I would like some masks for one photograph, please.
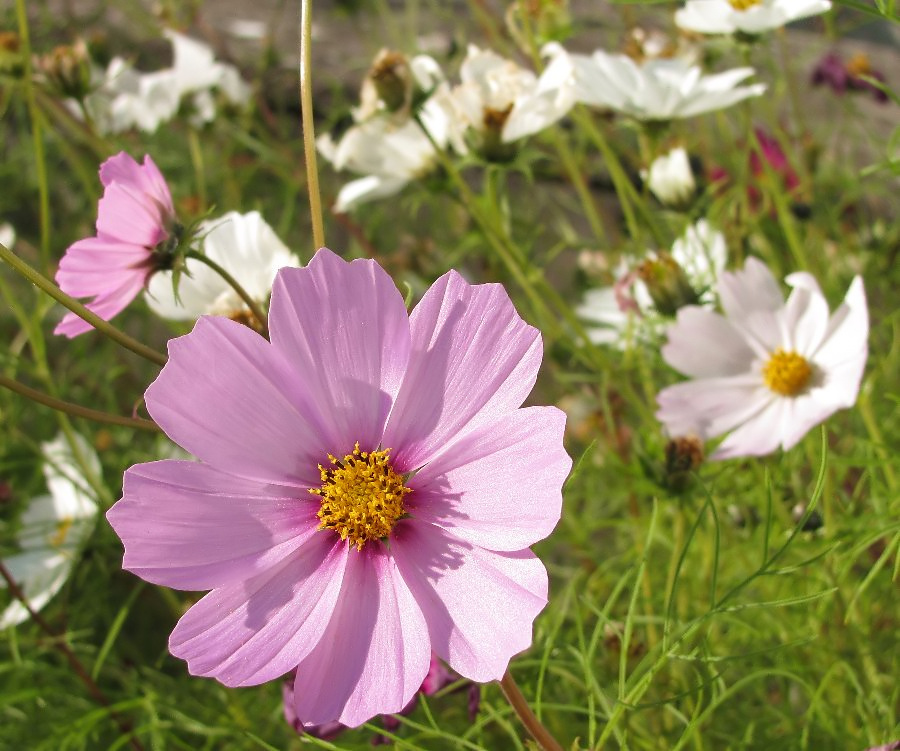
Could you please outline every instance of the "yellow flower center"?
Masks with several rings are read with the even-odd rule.
[[[739,11],[743,11],[748,9],[756,5],[761,4],[762,0],[728,0],[732,7]]]
[[[321,504],[318,514],[320,521],[319,529],[331,529],[338,533],[342,540],[347,540],[360,551],[367,542],[385,538],[405,513],[404,498],[412,490],[403,485],[403,477],[395,472],[389,462],[389,449],[367,452],[361,451],[357,442],[352,453],[346,455],[341,459],[329,454],[330,467],[319,465],[322,483],[320,488],[309,489],[310,493],[320,496]]]
[[[763,378],[766,385],[774,392],[780,395],[793,397],[803,391],[809,381],[813,371],[811,364],[801,355],[794,351],[787,352],[778,347],[773,353],[763,369]]]
[[[873,72],[868,57],[863,53],[856,53],[851,57],[846,66],[846,70],[851,76],[856,77],[863,75],[868,75]]]

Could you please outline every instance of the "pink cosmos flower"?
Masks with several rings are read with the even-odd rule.
[[[868,314],[862,279],[855,277],[842,304],[829,316],[828,304],[815,279],[806,272],[795,272],[785,279],[794,289],[786,301],[770,270],[756,258],[748,258],[743,270],[723,273],[716,287],[725,316],[696,306],[680,308],[676,322],[667,331],[668,341],[661,351],[667,363],[693,380],[668,387],[658,394],[658,418],[672,436],[695,434],[705,439],[731,432],[710,458],[714,459],[764,455],[781,446],[785,451],[795,446],[809,430],[840,409],[854,405],[867,358]]]
[[[161,247],[171,238],[175,219],[170,189],[150,156],[145,156],[143,164],[139,164],[127,153],[122,152],[108,159],[101,165],[99,175],[105,191],[99,202],[96,236],[79,240],[69,247],[59,265],[56,280],[62,290],[73,297],[94,297],[86,306],[104,320],[112,319],[143,289],[150,275],[166,262]],[[92,329],[91,325],[70,311],[53,332],[71,338]]]
[[[483,682],[501,678],[512,656],[530,646],[532,622],[547,602],[547,573],[528,547],[550,533],[561,515],[561,486],[572,463],[563,448],[564,413],[554,407],[519,407],[533,387],[543,352],[539,332],[520,319],[501,285],[470,285],[452,270],[434,283],[410,315],[390,277],[372,260],[345,261],[322,248],[304,269],[281,269],[274,284],[270,309],[271,342],[228,318],[202,317],[189,334],[169,342],[169,361],[146,393],[147,409],[167,435],[201,461],[163,461],[137,465],[125,473],[123,497],[107,515],[125,545],[124,567],[151,582],[185,590],[212,589],[177,624],[168,642],[171,654],[186,660],[191,674],[214,677],[228,686],[249,686],[273,680],[295,668],[294,709],[302,725],[342,724],[356,727],[375,715],[401,712],[425,680],[433,651],[461,676]]]

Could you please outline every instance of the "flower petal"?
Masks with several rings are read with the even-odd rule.
[[[115,182],[107,186],[98,205],[98,218],[96,224],[98,234],[119,240],[124,243],[148,248],[152,248],[167,236],[160,213],[160,209],[148,195],[122,183]]]
[[[326,445],[322,440],[321,418],[310,404],[305,385],[275,347],[247,327],[223,318],[201,317],[190,334],[169,341],[169,360],[145,394],[148,411],[171,439],[212,467],[250,479],[307,488],[321,483],[316,464],[322,461]]]
[[[155,163],[149,155],[144,155],[143,164],[139,165],[129,154],[122,152],[104,161],[99,170],[101,183],[106,187],[115,182],[133,186],[140,191],[152,197],[165,211],[169,216],[174,215],[174,210],[171,195],[166,182]]]
[[[733,327],[729,321],[717,314],[696,306],[687,306],[678,310],[676,323],[667,328],[668,343],[662,347],[663,358],[669,365],[685,375],[697,378],[738,375],[747,372],[754,358],[754,353],[744,340],[740,332]]]
[[[548,584],[545,566],[528,550],[502,553],[492,552],[456,539],[441,528],[406,519],[396,527],[391,538],[391,548],[398,567],[425,616],[432,650],[458,673],[472,680],[483,682],[501,679],[512,656],[530,647],[532,638],[532,622],[546,604]]]
[[[466,435],[423,467],[408,484],[414,491],[406,508],[417,521],[424,521],[442,527],[457,538],[490,550],[519,551],[549,535],[559,520],[562,500],[561,487],[571,467],[571,460],[564,450],[562,440],[565,424],[565,414],[554,407],[533,407],[518,410]]]
[[[404,381],[385,430],[384,446],[394,448],[393,462],[402,472],[418,468],[440,448],[452,441],[461,431],[474,429],[520,406],[533,387],[542,356],[541,334],[520,318],[503,287],[498,284],[470,285],[456,271],[449,271],[431,286],[410,316],[412,348]]]
[[[127,306],[139,293],[144,285],[144,276],[140,274],[135,274],[124,277],[120,286],[111,289],[104,293],[97,296],[93,301],[85,303],[86,307],[104,320],[110,320]],[[93,326],[74,313],[68,312],[54,330],[55,335],[64,335],[70,338],[85,332],[93,330]]]
[[[312,537],[290,557],[269,570],[243,582],[215,589],[200,600],[180,619],[169,639],[169,650],[175,656],[187,661],[190,674],[213,677],[228,686],[256,685],[279,677],[297,665],[319,642],[331,617],[347,565],[347,545],[324,533]]]
[[[724,272],[720,277],[717,289],[722,307],[727,317],[740,321],[754,311],[763,310],[773,312],[779,310],[784,304],[784,297],[777,282],[765,264],[753,257],[748,257],[743,269],[735,272]]]
[[[324,247],[319,250],[305,269],[283,269],[274,284],[270,313],[271,343],[291,365],[294,379],[302,383],[322,414],[327,415],[326,443],[320,444],[322,448],[336,455],[349,454],[357,440],[365,450],[379,446],[386,418],[400,386],[409,355],[410,339],[408,319],[403,299],[390,277],[374,261],[361,259],[348,263]]]
[[[715,437],[741,424],[763,410],[775,396],[753,375],[729,377],[700,379],[681,383],[663,389],[657,396],[659,407],[656,416],[666,427],[668,433],[673,436],[696,433],[703,438]]]
[[[790,408],[790,399],[780,398],[773,398],[761,411],[750,417],[727,437],[717,448],[710,457],[711,461],[742,456],[762,456],[773,452],[782,441],[784,434],[783,426],[786,422],[786,414]]]
[[[123,568],[153,583],[185,590],[209,589],[242,582],[279,562],[316,532],[318,505],[304,492],[242,479],[196,462],[167,460],[133,466],[125,472],[123,497],[107,512],[107,518],[125,545]]]
[[[350,551],[339,601],[335,607],[333,617],[317,646],[298,666],[294,690],[296,716],[306,725],[318,725],[334,720],[351,727],[357,726],[378,714],[392,714],[402,710],[420,687],[429,669],[431,654],[427,631],[421,610],[387,551],[377,546],[369,545],[361,551]]]

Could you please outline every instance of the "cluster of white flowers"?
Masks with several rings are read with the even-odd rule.
[[[85,97],[84,108],[100,134],[112,134],[134,129],[152,133],[175,116],[184,98],[190,98],[192,106],[191,121],[198,126],[214,119],[216,111],[214,92],[218,91],[228,103],[245,107],[252,91],[235,67],[215,60],[212,49],[202,42],[168,29],[164,34],[171,43],[173,51],[173,66],[148,73],[139,72],[121,57],[113,58],[105,70],[95,69],[90,93]],[[80,105],[70,99],[69,107],[76,116],[82,116]]]
[[[727,260],[727,248],[724,236],[704,219],[688,226],[682,236],[674,242],[669,253],[664,255],[652,253],[641,259],[622,258],[614,273],[614,285],[589,290],[577,311],[580,316],[594,325],[588,330],[591,340],[598,344],[611,345],[623,350],[630,343],[649,340],[660,334],[667,320],[658,309],[659,303],[646,280],[651,274],[640,274],[642,268],[650,272],[662,262],[661,272],[679,278],[686,294],[691,295],[703,306],[710,307],[716,303],[713,287]]]

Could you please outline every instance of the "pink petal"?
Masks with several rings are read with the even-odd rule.
[[[484,682],[501,679],[512,656],[530,647],[532,638],[532,622],[546,604],[548,587],[547,574],[542,563],[528,550],[501,553],[488,551],[455,538],[440,528],[413,520],[405,520],[396,527],[391,537],[391,549],[400,571],[424,614],[433,651],[461,675],[475,681]]]
[[[160,213],[160,209],[153,199],[131,187],[116,182],[108,186],[98,204],[98,218],[96,224],[98,235],[103,235],[127,243],[152,248],[167,236]]]
[[[533,407],[517,410],[466,435],[431,461],[413,477],[409,484],[414,489],[406,508],[415,519],[440,526],[457,538],[490,550],[518,551],[548,536],[559,520],[562,500],[561,487],[571,467],[571,460],[562,446],[566,415],[555,407]]]
[[[163,208],[168,215],[174,215],[174,211],[170,192],[166,182],[150,155],[144,155],[143,165],[139,165],[129,154],[122,152],[104,161],[99,170],[101,183],[106,187],[115,182],[121,183],[135,187],[141,192],[148,194]]]
[[[680,383],[663,389],[657,396],[659,407],[656,416],[666,427],[668,433],[673,436],[696,433],[703,438],[715,437],[741,424],[764,409],[775,395],[766,388],[756,376],[745,376],[702,379]]]
[[[329,533],[313,536],[286,560],[247,581],[215,589],[200,600],[180,620],[169,638],[169,649],[173,655],[187,661],[192,675],[213,677],[228,686],[256,685],[279,677],[297,665],[319,642],[332,615],[347,565],[347,544],[338,542]]]
[[[677,321],[667,329],[668,343],[662,347],[663,358],[669,365],[685,375],[698,378],[735,375],[748,372],[755,355],[741,335],[726,319],[715,313],[696,306],[688,306],[678,310]]]
[[[731,433],[719,446],[710,457],[711,461],[742,456],[761,456],[774,452],[782,440],[785,421],[785,412],[788,408],[789,399],[781,398],[773,398],[764,408]]]
[[[370,544],[360,552],[350,550],[342,591],[332,619],[317,646],[298,666],[294,690],[296,714],[302,723],[318,725],[335,720],[351,727],[357,726],[377,715],[398,713],[407,705],[421,685],[429,668],[431,653],[425,622],[420,608],[398,571],[389,553],[380,546]]]
[[[498,284],[470,285],[456,272],[450,271],[434,283],[412,313],[410,319],[412,346],[408,369],[385,431],[383,445],[394,449],[394,465],[407,472],[422,465],[439,449],[449,443],[462,431],[474,429],[519,407],[533,387],[542,356],[542,345],[539,332],[524,322],[516,312],[504,288]]]
[[[409,323],[403,299],[390,277],[374,261],[358,259],[349,264],[326,248],[319,250],[305,269],[282,269],[274,284],[270,312],[271,341],[293,368],[295,379],[300,382],[328,421],[323,448],[337,455],[349,454],[357,440],[365,450],[379,446],[385,421],[400,385],[409,355]]]
[[[128,305],[143,289],[146,273],[123,276],[121,285],[97,296],[94,300],[84,304],[87,308],[104,320],[110,320]],[[70,338],[85,332],[93,330],[93,326],[74,313],[68,312],[54,330],[54,334],[66,336]]]
[[[740,321],[752,312],[761,310],[773,312],[781,308],[784,303],[784,297],[777,282],[765,264],[753,257],[748,257],[743,270],[722,273],[717,286],[721,304],[727,318]]]
[[[179,589],[201,590],[239,583],[275,565],[317,532],[317,504],[303,491],[289,491],[281,486],[264,485],[223,473],[206,465],[192,462],[168,460],[132,466],[125,474],[123,496],[107,513],[107,518],[125,545],[124,568],[150,582]]]
[[[302,381],[273,345],[245,326],[225,318],[201,317],[192,332],[169,342],[169,360],[155,381],[148,388],[145,396],[148,411],[171,439],[214,468],[249,479],[306,488],[321,484],[317,464],[326,460],[327,449],[321,438],[320,419],[309,403]]]

